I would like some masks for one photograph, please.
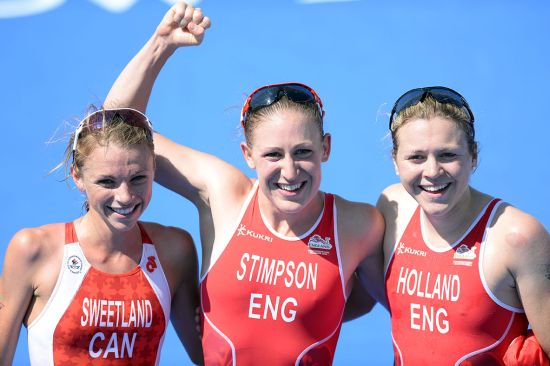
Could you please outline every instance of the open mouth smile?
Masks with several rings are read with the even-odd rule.
[[[136,204],[136,205],[124,208],[125,207],[112,207],[108,206],[109,209],[115,213],[116,213],[123,216],[129,216],[134,212],[135,212],[139,204]]]
[[[429,185],[429,186],[425,185],[421,185],[418,187],[424,191],[432,194],[436,194],[445,192],[447,189],[451,184],[452,183],[446,183],[448,184],[433,185]]]
[[[287,184],[279,183],[275,183],[275,186],[284,191],[289,192],[296,192],[300,190],[305,184],[305,182],[300,182],[302,183],[292,184]]]

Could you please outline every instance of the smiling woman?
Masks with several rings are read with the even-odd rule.
[[[251,93],[244,105],[241,117],[246,139],[240,146],[248,166],[256,171],[257,177],[249,178],[240,170],[218,158],[175,143],[155,133],[155,143],[158,160],[156,181],[192,201],[199,211],[203,260],[201,285],[201,308],[204,316],[202,340],[206,365],[251,365],[332,364],[340,331],[346,299],[353,285],[355,269],[363,266],[373,293],[383,302],[381,245],[383,222],[380,213],[371,205],[347,201],[336,195],[320,191],[322,165],[330,156],[331,136],[323,131],[323,106],[320,98],[311,87],[298,83],[268,84]],[[200,44],[210,23],[201,11],[180,2],[167,13],[152,37],[126,67],[113,86],[106,100],[106,105],[128,106],[144,111],[155,80],[165,63],[178,47]],[[375,304],[371,296],[366,296],[369,310]]]
[[[157,365],[164,336],[170,317],[192,360],[199,364],[202,354],[194,320],[195,310],[198,305],[197,280],[197,261],[191,236],[183,230],[138,221],[151,199],[155,165],[151,125],[146,116],[134,109],[97,110],[82,120],[67,146],[65,162],[76,185],[86,196],[86,214],[72,222],[50,224],[37,228],[23,229],[13,237],[7,251],[0,286],[5,306],[0,313],[0,364],[10,364],[19,333],[21,322],[28,328],[30,358],[33,365],[47,365],[71,363],[101,365],[123,360],[132,364],[136,359],[148,365]]]
[[[390,118],[394,164],[402,183],[386,188],[377,203],[387,222],[384,243],[387,297],[391,314],[395,365],[548,365],[548,359],[543,350],[550,352],[550,313],[546,310],[550,305],[550,282],[545,278],[550,257],[550,238],[547,231],[536,219],[500,200],[470,187],[470,179],[478,160],[473,114],[464,98],[454,90],[443,87],[430,87],[410,90],[397,100]],[[418,352],[418,336],[434,351]],[[529,323],[536,335],[525,339]]]

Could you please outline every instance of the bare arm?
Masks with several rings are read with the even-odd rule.
[[[184,230],[174,227],[168,227],[155,223],[144,223],[146,229],[154,243],[163,269],[170,287],[171,297],[171,311],[170,316],[171,322],[179,338],[186,350],[191,360],[196,364],[202,364],[203,359],[199,328],[195,319],[196,310],[199,306],[198,279],[198,261],[194,243],[190,234]]]
[[[521,213],[514,216],[514,223],[509,223],[507,234],[504,239],[509,247],[513,248],[512,261],[509,269],[515,278],[518,293],[531,326],[535,335],[546,354],[550,356],[550,236],[546,229],[538,221],[526,214]]]
[[[372,206],[364,203],[358,203],[338,199],[338,230],[341,239],[342,263],[347,280],[348,296],[344,316],[344,320],[350,320],[369,312],[378,301],[385,307],[382,242],[384,230],[384,219],[378,210]]]
[[[200,329],[195,318],[197,309],[199,308],[198,262],[197,256],[191,236],[187,234],[184,239],[184,245],[185,249],[183,259],[182,257],[178,264],[182,269],[182,274],[181,281],[174,294],[172,300],[171,321],[177,334],[194,364],[203,364],[203,357],[201,340],[200,335]]]
[[[375,305],[376,301],[369,293],[362,284],[359,278],[357,273],[355,273],[354,276],[352,289],[350,294],[347,299],[344,314],[344,321],[347,321],[355,319],[371,311]]]
[[[184,3],[178,3],[167,12],[153,35],[128,64],[114,83],[104,103],[107,108],[130,107],[145,111],[154,83],[162,68],[173,53],[180,47],[200,45],[204,37],[205,32],[210,26],[210,19],[202,14],[202,11]],[[248,192],[251,186],[250,180],[242,172],[231,165],[211,155],[194,150],[176,143],[158,134],[155,134],[155,150],[157,157],[157,166],[155,180],[164,186],[192,201],[200,210],[208,206],[214,211],[214,217],[217,207],[211,207],[212,202],[221,203],[223,212],[227,199],[231,205],[235,199],[239,207],[242,192]]]
[[[11,365],[19,336],[21,326],[25,315],[27,311],[33,295],[32,275],[36,267],[37,259],[40,255],[40,251],[35,240],[36,238],[29,234],[27,230],[23,230],[14,236],[9,245],[6,253],[2,276],[0,279],[0,295],[2,299],[0,307],[0,366]]]
[[[184,3],[178,3],[167,12],[153,35],[143,47],[126,66],[113,85],[105,101],[105,107],[109,108],[118,107],[130,107],[145,111],[154,83],[162,68],[171,55],[180,47],[200,45],[204,37],[205,30],[210,27],[210,19],[203,16],[202,11]]]

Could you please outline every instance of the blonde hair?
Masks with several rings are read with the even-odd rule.
[[[323,126],[323,116],[322,116],[319,108],[316,103],[295,103],[286,96],[284,96],[276,102],[268,106],[259,109],[250,113],[244,125],[244,132],[246,141],[249,146],[252,146],[253,140],[253,134],[255,130],[261,122],[270,116],[284,110],[294,110],[303,113],[308,118],[315,123],[315,124],[319,129],[321,139],[324,135]]]
[[[126,148],[143,144],[148,147],[154,156],[154,145],[152,139],[152,131],[139,127],[134,126],[126,122],[122,115],[116,114],[113,118],[107,119],[104,108],[98,109],[91,105],[86,118],[83,119],[79,126],[88,122],[88,118],[95,113],[99,113],[103,118],[101,123],[101,127],[88,130],[85,135],[81,132],[78,138],[76,146],[74,146],[74,142],[78,129],[72,133],[65,150],[63,161],[54,168],[51,172],[56,170],[63,166],[65,167],[65,179],[70,178],[71,167],[78,176],[81,170],[89,156],[96,147],[101,146],[105,147],[112,143],[116,144],[122,147]]]
[[[391,123],[390,128],[393,145],[392,153],[395,158],[399,146],[398,135],[399,129],[407,123],[415,119],[430,119],[436,117],[444,118],[453,122],[463,131],[466,137],[469,151],[475,161],[477,161],[477,155],[478,147],[475,138],[475,129],[469,113],[464,107],[459,107],[451,103],[440,103],[429,95],[421,101],[399,112],[396,118]]]

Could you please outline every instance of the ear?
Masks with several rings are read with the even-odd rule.
[[[77,173],[72,165],[71,164],[70,173],[70,174],[75,184],[80,191],[83,192],[85,191],[83,182]]]
[[[397,176],[399,176],[399,172],[397,164],[395,159],[395,155],[394,157],[393,155],[392,160],[394,167],[395,172]]]
[[[323,137],[322,146],[323,150],[322,155],[322,162],[325,162],[329,160],[331,149],[331,136],[329,133],[325,133]]]
[[[255,163],[253,159],[252,152],[252,150],[248,144],[244,141],[240,143],[240,146],[245,160],[247,164],[251,169],[255,169]]]
[[[478,146],[476,142],[473,147],[472,162],[472,172],[475,172],[477,168],[478,164]]]

